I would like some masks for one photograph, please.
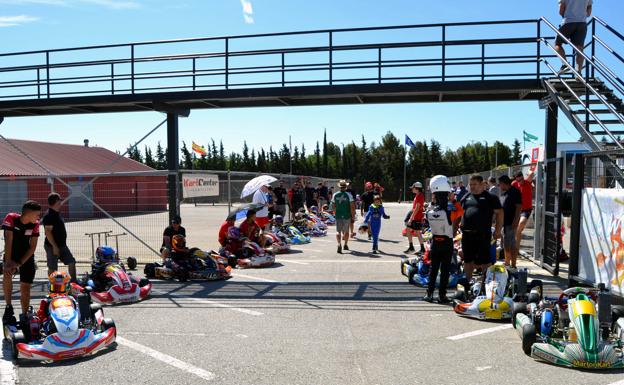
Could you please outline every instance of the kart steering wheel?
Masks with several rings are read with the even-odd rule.
[[[568,305],[567,301],[563,302],[564,298],[572,298],[579,294],[585,294],[589,296],[592,300],[597,301],[597,295],[598,289],[592,288],[573,287],[565,290],[561,293],[557,301],[557,303],[563,311],[567,310]]]

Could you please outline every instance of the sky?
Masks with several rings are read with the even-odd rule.
[[[556,0],[443,0],[439,1],[399,0],[177,0],[0,0],[0,53],[142,41],[324,29],[468,21],[549,18],[555,25],[560,21]],[[437,140],[446,148],[454,148],[473,141],[492,142],[499,140],[510,145],[515,138],[522,139],[523,129],[543,139],[544,114],[535,101],[523,102],[403,104],[194,110],[190,117],[180,120],[180,141],[207,144],[213,137],[217,143],[222,140],[227,152],[241,150],[244,139],[251,148],[279,147],[292,136],[293,146],[304,144],[309,154],[326,129],[329,142],[340,143],[359,142],[362,135],[370,142],[377,142],[388,130],[401,138],[406,134],[414,140]],[[137,113],[8,118],[0,127],[2,135],[13,138],[81,144],[87,138],[92,144],[123,151],[161,121],[165,116],[155,112]],[[624,0],[594,0],[594,13],[620,31],[624,31]],[[574,141],[579,137],[572,125],[560,114],[559,141]],[[143,143],[153,146],[159,141],[166,143],[166,131],[163,126]],[[497,38],[510,31],[490,30]],[[0,59],[0,67],[17,64]]]

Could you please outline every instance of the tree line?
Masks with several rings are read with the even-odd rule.
[[[404,160],[406,155],[402,140],[389,131],[377,142],[368,143],[363,135],[358,142],[353,141],[342,146],[327,141],[327,134],[309,150],[304,144],[293,146],[291,154],[287,143],[278,148],[250,149],[245,141],[241,153],[233,152],[226,154],[222,142],[216,143],[214,139],[205,146],[206,155],[197,156],[184,141],[181,149],[180,168],[185,169],[262,172],[284,174],[292,173],[296,175],[311,175],[329,178],[344,178],[352,180],[355,186],[360,186],[366,181],[379,181],[386,189],[385,197],[393,199],[398,197],[403,185]],[[499,141],[492,143],[471,142],[456,149],[443,149],[438,141],[415,141],[413,147],[407,149],[406,171],[408,183],[415,181],[422,181],[434,175],[441,174],[452,176],[482,171],[519,164],[521,160],[521,151],[520,142],[516,139],[511,147]],[[129,157],[150,167],[161,170],[167,169],[166,149],[159,142],[154,150],[146,146],[143,152],[136,148],[129,149]]]

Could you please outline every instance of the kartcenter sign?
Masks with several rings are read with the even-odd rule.
[[[207,174],[183,174],[182,178],[183,194],[183,198],[192,198],[218,196],[219,194],[219,183],[217,175]]]

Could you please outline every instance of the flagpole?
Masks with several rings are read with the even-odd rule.
[[[404,173],[403,193],[403,201],[405,201],[406,197],[406,170],[407,152],[407,146],[404,142]]]

